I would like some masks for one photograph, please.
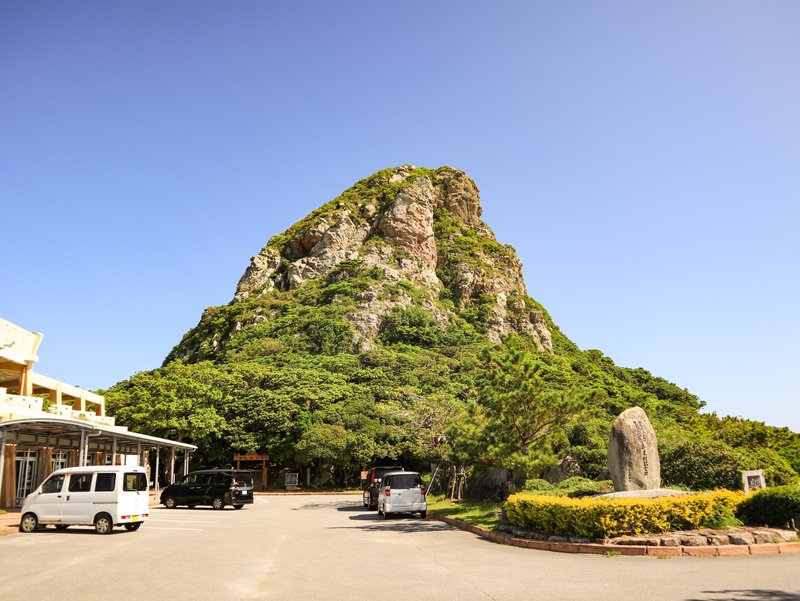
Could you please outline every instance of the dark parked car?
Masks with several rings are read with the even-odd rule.
[[[383,475],[389,472],[396,471],[402,471],[405,469],[400,466],[375,466],[366,471],[366,478],[361,480],[363,495],[363,505],[371,510],[378,508],[378,491]]]
[[[164,488],[160,497],[161,503],[168,508],[174,508],[179,505],[185,505],[192,508],[198,505],[210,505],[215,509],[223,509],[225,505],[231,505],[236,509],[241,509],[245,504],[253,504],[253,481],[252,474],[247,471],[228,469],[212,469],[191,472],[175,483]]]

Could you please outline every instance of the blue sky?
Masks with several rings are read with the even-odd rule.
[[[135,372],[156,367],[207,306],[227,303],[251,257],[272,237],[358,180],[382,168],[408,163],[431,168],[449,164],[465,170],[480,186],[485,219],[502,242],[514,245],[523,261],[528,289],[579,347],[601,349],[619,365],[645,368],[698,394],[713,410],[800,429],[798,384],[800,216],[800,4],[793,2],[362,2],[4,2],[0,7],[0,204],[5,237],[0,317],[45,334],[38,370],[90,390],[109,386]]]

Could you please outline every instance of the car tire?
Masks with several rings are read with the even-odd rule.
[[[66,530],[69,526],[69,524],[56,524],[55,527],[58,530]]]
[[[194,504],[190,504],[186,506],[190,509],[193,509],[197,506]]]
[[[95,532],[99,534],[109,534],[112,532],[114,525],[111,516],[105,513],[102,513],[95,517],[94,524]]]
[[[427,512],[428,511],[424,510],[420,512],[420,516],[423,520],[424,519],[427,517]]]
[[[242,504],[235,504],[233,505],[234,509],[239,510],[243,508],[245,506]]]
[[[39,526],[38,519],[36,515],[32,513],[26,513],[22,518],[19,525],[19,532],[31,533],[39,530]]]
[[[212,508],[216,510],[220,510],[224,509],[225,504],[223,499],[219,497],[215,497],[212,501]]]
[[[390,513],[384,510],[383,513],[383,519],[386,520],[390,519]]]
[[[137,522],[133,523],[125,523],[124,526],[127,531],[134,531],[138,530],[141,526],[142,522]]]
[[[177,507],[177,503],[174,497],[170,496],[169,496],[164,499],[163,505],[167,508],[169,509],[173,509]]]

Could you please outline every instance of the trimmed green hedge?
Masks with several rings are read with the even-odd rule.
[[[757,491],[741,502],[737,510],[737,516],[748,525],[765,525],[775,527],[786,527],[790,525],[790,521],[794,520],[796,526],[800,526],[800,486],[781,486]]]
[[[743,493],[719,490],[714,492],[653,499],[621,498],[586,498],[578,499],[542,496],[521,493],[510,496],[504,506],[505,515],[512,524],[521,527],[549,533],[601,538],[703,528],[718,528],[736,524],[735,509],[744,497]]]

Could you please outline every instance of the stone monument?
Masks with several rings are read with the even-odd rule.
[[[659,489],[661,485],[660,463],[655,432],[645,412],[639,407],[633,407],[621,413],[612,426],[608,449],[608,467],[615,491],[629,491]]]

